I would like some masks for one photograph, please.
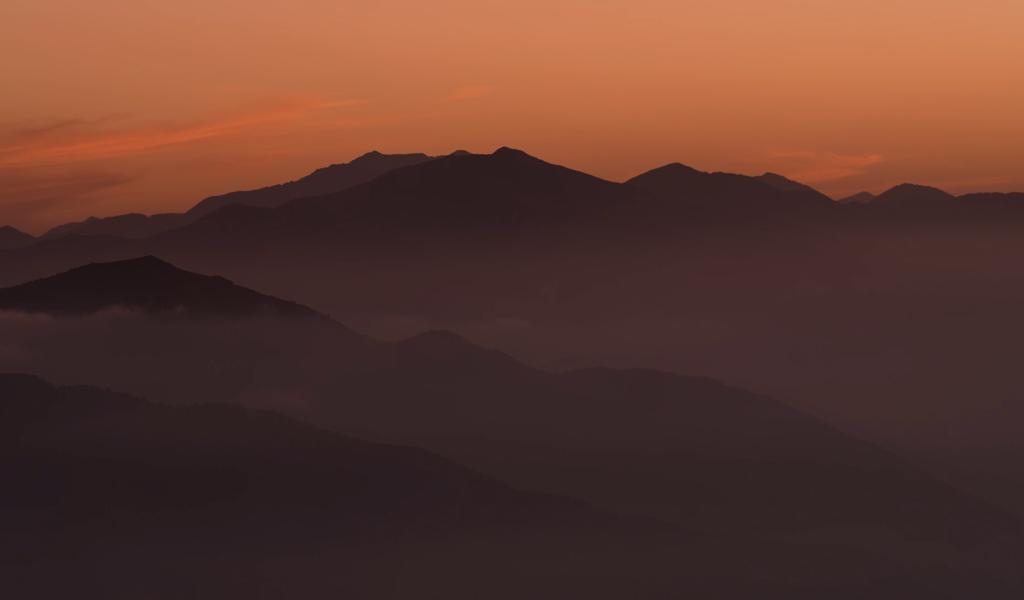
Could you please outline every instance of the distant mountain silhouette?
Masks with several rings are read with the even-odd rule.
[[[528,233],[551,237],[572,236],[574,230],[588,236],[588,227],[618,227],[618,216],[629,216],[634,190],[583,173],[542,161],[515,149],[502,148],[490,155],[458,153],[394,170],[368,182],[331,194],[298,199],[274,209],[237,206],[225,207],[192,224],[157,236],[151,241],[158,248],[187,248],[195,252],[216,252],[230,244],[239,249],[257,244],[265,248],[279,244],[307,249],[369,246],[387,253],[425,239],[441,245]]]
[[[754,178],[778,189],[785,191],[801,193],[809,198],[816,198],[820,199],[825,198],[831,200],[829,197],[810,186],[775,173],[767,172]]]
[[[1008,527],[998,516],[891,457],[775,401],[707,380],[651,371],[598,369],[555,374],[531,368],[501,353],[480,348],[457,335],[439,330],[400,342],[367,344],[344,328],[319,324],[266,328],[257,320],[252,334],[235,324],[227,336],[213,324],[190,328],[184,338],[159,326],[147,334],[142,323],[128,323],[131,342],[120,341],[116,330],[101,335],[115,346],[152,345],[151,349],[132,357],[84,355],[68,340],[57,339],[57,353],[29,366],[42,372],[69,361],[80,376],[151,397],[180,397],[246,401],[253,393],[254,373],[265,373],[284,397],[294,390],[303,397],[299,414],[323,423],[393,441],[431,448],[529,489],[543,489],[580,497],[610,508],[718,531],[858,529],[865,525],[896,530],[905,536],[987,536]],[[223,279],[193,274],[151,257],[89,266],[0,292],[0,307],[53,314],[83,314],[118,305],[155,312],[174,310],[227,317],[316,315],[312,310],[238,287]],[[181,383],[164,381],[156,375],[172,364]],[[233,367],[207,372],[225,356],[231,356]],[[571,454],[550,453],[544,448],[569,448]],[[579,470],[579,477],[559,477],[566,470]]]
[[[1024,211],[1024,193],[1018,192],[1014,193],[970,193],[959,196],[958,199],[969,205],[997,208],[1012,209],[1018,211]]]
[[[299,201],[295,206],[309,206],[329,210],[341,221],[379,226],[449,230],[472,226],[501,229],[578,220],[600,211],[623,197],[618,185],[581,172],[545,162],[519,150],[503,147],[489,155],[458,153],[406,168],[394,170],[369,183],[337,193]]]
[[[373,150],[347,163],[329,165],[297,180],[254,190],[235,192],[206,198],[185,213],[191,221],[228,205],[241,205],[259,207],[275,207],[297,198],[316,196],[337,192],[369,181],[398,168],[430,161],[434,158],[421,153],[387,155]]]
[[[1021,383],[1014,359],[1024,285],[1017,274],[1024,250],[1019,194],[967,195],[956,198],[947,210],[944,193],[926,193],[924,202],[902,209],[887,208],[884,202],[788,210],[790,199],[758,178],[698,173],[681,166],[668,168],[663,195],[595,179],[508,151],[494,155],[458,155],[407,167],[329,197],[300,198],[275,208],[225,207],[183,229],[142,240],[73,236],[0,252],[0,282],[8,286],[83,264],[153,254],[193,271],[221,274],[247,287],[307,304],[377,336],[397,339],[427,328],[451,328],[538,365],[651,365],[667,370],[701,373],[769,393],[924,463],[964,488],[1023,513],[1024,503],[985,486],[1024,489],[1015,470],[980,475],[997,452],[1007,463],[1024,455],[1014,423],[1021,422]],[[221,345],[209,341],[211,331],[199,331],[167,350],[165,363],[146,356],[95,357],[87,345],[104,338],[62,330],[63,354],[52,344],[35,354],[14,352],[6,339],[0,357],[35,364],[80,361],[81,367],[56,380],[106,384],[135,378],[122,389],[164,400],[157,386],[208,386],[223,380],[224,398],[258,397],[260,403],[287,402],[324,411],[324,388],[345,399],[353,382],[333,367],[351,355],[322,340],[310,344],[315,326],[284,337],[244,326],[250,334],[231,346],[238,328],[210,328],[226,337]],[[701,214],[711,195],[687,190],[749,189],[759,205],[725,193],[721,203],[735,212],[711,212],[713,228]],[[932,456],[968,456],[973,451],[966,477],[952,478]],[[636,227],[636,212],[669,230],[667,235],[649,235],[653,227]],[[176,360],[194,377],[168,378],[159,374]],[[146,345],[141,335],[122,335],[125,349]],[[776,227],[777,220],[795,216],[796,227]],[[492,395],[481,385],[474,400]]]
[[[185,222],[180,214],[170,213],[147,215],[135,213],[106,217],[91,217],[83,221],[68,223],[52,228],[40,236],[40,240],[52,240],[70,235],[113,236],[134,239],[144,238],[169,229],[179,226]]]
[[[877,206],[907,208],[931,208],[938,206],[950,205],[955,204],[956,199],[953,195],[934,187],[905,183],[896,186],[878,195],[870,204]]]
[[[525,517],[571,518],[573,513],[596,520],[579,502],[521,493],[422,450],[368,443],[300,423],[275,414],[224,404],[166,407],[126,395],[84,386],[55,387],[28,375],[0,374],[0,412],[2,419],[6,492],[0,501],[7,507],[47,508],[61,514],[84,510],[119,511],[219,511],[219,504],[231,499],[230,511],[268,510],[267,518],[288,510],[294,526],[304,521],[315,527],[334,527],[338,521],[354,526],[369,518],[376,520],[389,513],[396,521],[381,527],[408,527],[407,517],[419,514],[429,519],[424,526],[442,528],[485,524],[504,528]],[[76,485],[91,479],[108,485]]]
[[[304,576],[362,588],[357,597],[379,598],[380,573],[394,575],[396,561],[424,561],[432,567],[406,570],[427,590],[458,590],[477,575],[457,571],[473,558],[461,547],[473,547],[492,556],[482,563],[499,572],[517,571],[493,554],[505,547],[514,556],[517,543],[544,553],[546,545],[573,541],[581,551],[586,543],[621,544],[655,529],[601,514],[577,501],[521,492],[423,450],[363,442],[270,413],[223,404],[170,407],[91,387],[55,387],[27,375],[0,374],[0,477],[5,483],[0,505],[0,568],[6,591],[24,597],[46,597],[59,591],[83,598],[131,598],[137,591],[134,574],[126,566],[145,556],[137,568],[150,573],[156,564],[170,564],[194,585],[226,585],[256,593],[260,587],[236,580],[233,568],[253,569],[281,556],[330,554],[335,562],[328,567],[311,560]],[[556,581],[582,591],[590,586],[583,570],[556,577]],[[182,598],[184,593],[170,581],[147,598]],[[38,564],[43,574],[35,581],[26,576]],[[297,578],[281,565],[278,580]],[[440,582],[430,577],[431,568],[444,568]],[[322,589],[307,597],[324,597]],[[98,576],[113,567],[118,573]]]
[[[770,173],[757,177],[752,177],[728,173],[706,173],[678,163],[672,163],[637,176],[629,180],[626,185],[642,190],[674,206],[677,214],[684,214],[681,209],[695,210],[697,215],[719,215],[750,216],[779,215],[795,211],[830,207],[833,203],[828,197],[807,186]]]
[[[864,191],[839,199],[837,202],[841,204],[867,204],[872,202],[877,198],[874,194]]]
[[[35,241],[34,237],[18,230],[10,226],[2,226],[0,229],[0,250],[16,248],[27,246]]]
[[[129,238],[144,238],[185,225],[221,208],[236,205],[263,207],[275,207],[297,198],[321,195],[339,191],[370,180],[393,169],[431,160],[429,156],[422,154],[401,154],[387,155],[374,151],[363,155],[347,163],[330,165],[297,180],[253,190],[239,191],[206,198],[184,213],[172,213],[145,215],[136,213],[107,217],[91,217],[87,220],[60,225],[51,229],[42,235],[40,239],[55,239],[72,234],[85,235],[108,235]]]
[[[6,486],[0,500],[0,569],[5,591],[21,597],[136,598],[143,589],[147,598],[172,599],[195,596],[282,598],[365,598],[426,597],[495,599],[537,598],[710,597],[861,598],[872,592],[910,598],[954,598],[972,592],[994,599],[1013,598],[1014,589],[984,574],[943,569],[917,572],[839,545],[810,545],[758,538],[682,533],[660,524],[608,516],[572,499],[520,491],[421,449],[360,441],[272,413],[223,404],[166,406],[99,389],[79,386],[55,387],[31,376],[0,374],[0,474]]]
[[[0,290],[0,309],[53,314],[89,314],[111,308],[123,308],[155,313],[178,312],[194,315],[241,316],[248,315],[287,316],[314,316],[315,312],[298,304],[269,297],[235,285],[223,278],[204,276],[181,270],[153,256],[108,263],[94,263],[47,278]]]
[[[897,459],[770,398],[729,387],[712,380],[641,369],[624,370],[600,368],[551,373],[530,368],[501,353],[480,348],[452,333],[434,332],[375,349],[385,360],[346,379],[344,397],[361,398],[361,402],[324,401],[318,412],[325,421],[353,425],[433,449],[515,484],[580,497],[622,512],[652,516],[701,530],[742,532],[851,532],[867,526],[896,531],[906,538],[946,542],[993,536],[1016,528],[1012,521]],[[390,416],[396,413],[406,415],[399,423]]]
[[[327,166],[297,180],[253,190],[233,192],[206,198],[183,214],[169,213],[148,216],[136,213],[107,217],[91,217],[84,221],[59,225],[39,237],[53,240],[68,235],[108,235],[139,240],[184,227],[225,208],[236,207],[279,208],[293,200],[329,196],[345,205],[331,218],[364,219],[366,227],[385,225],[380,216],[371,217],[373,200],[380,202],[379,214],[391,211],[390,228],[398,220],[428,219],[422,227],[433,228],[444,221],[446,229],[504,219],[506,224],[536,224],[544,219],[565,223],[572,211],[578,226],[602,219],[615,221],[628,228],[631,221],[658,222],[663,230],[669,224],[710,217],[741,222],[745,220],[831,214],[825,208],[834,204],[855,206],[868,203],[902,209],[919,206],[931,210],[947,195],[934,189],[905,183],[876,197],[865,192],[833,203],[830,198],[812,187],[771,172],[754,177],[729,173],[704,173],[675,162],[639,175],[622,185],[604,181],[605,187],[583,185],[584,178],[601,181],[586,174],[559,167],[563,174],[576,173],[575,180],[541,173],[539,167],[548,164],[517,150],[503,148],[491,155],[476,155],[461,150],[439,158],[447,165],[460,164],[440,178],[441,169],[416,170],[383,184],[348,195],[343,191],[364,185],[385,174],[438,160],[422,153],[388,155],[373,151],[346,163]],[[292,220],[278,226],[294,231],[299,211],[293,210],[245,216],[248,221]],[[236,229],[228,223],[244,214],[242,210],[218,216],[208,229]],[[636,197],[637,189],[659,201],[653,205]],[[519,159],[520,171],[513,169],[515,154]],[[1005,208],[1017,208],[1001,201],[993,203]],[[536,172],[522,169],[531,161]],[[309,205],[326,205],[330,202],[313,202]],[[325,216],[305,214],[315,220]],[[978,207],[994,204],[977,202]]]
[[[161,235],[154,243],[180,247],[223,247],[230,236],[233,244],[296,244],[306,247],[408,244],[410,239],[430,238],[432,244],[446,246],[461,240],[499,239],[518,235],[538,236],[534,241],[633,236],[666,229],[675,230],[707,215],[740,217],[769,215],[781,218],[808,210],[828,210],[834,204],[829,198],[801,184],[768,174],[765,179],[721,173],[707,174],[675,164],[620,184],[540,160],[517,149],[501,148],[489,155],[458,153],[392,171],[369,182],[336,193],[298,199],[276,209],[264,210],[248,207],[216,212],[189,226]]]

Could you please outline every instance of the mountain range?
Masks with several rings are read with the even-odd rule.
[[[1,369],[44,374],[48,379],[108,385],[169,403],[228,402],[275,410],[347,434],[381,442],[423,447],[521,488],[580,498],[609,511],[655,519],[692,531],[750,539],[842,540],[872,553],[908,552],[919,544],[942,558],[931,558],[957,571],[959,563],[950,557],[977,547],[1010,543],[1018,537],[1016,521],[893,456],[772,399],[705,379],[649,370],[596,368],[558,372],[541,370],[447,332],[430,332],[397,342],[371,341],[307,309],[269,313],[258,309],[274,301],[219,280],[182,271],[152,257],[109,264],[88,266],[18,287],[18,311],[49,314],[57,320],[36,326],[18,321],[4,335],[9,351]],[[155,305],[140,300],[155,290],[170,290],[158,307],[238,307],[219,322],[198,311],[186,310],[172,323],[149,314],[103,316],[106,308]],[[79,297],[111,281],[122,282],[101,302],[88,304],[96,316],[85,317]],[[254,303],[224,304],[225,292]],[[67,298],[73,310],[53,306],[59,298]],[[174,285],[154,287],[153,281],[164,278]]]
[[[137,213],[105,217],[91,217],[85,221],[63,224],[50,229],[42,235],[40,239],[55,239],[69,235],[107,235],[131,238],[144,238],[191,223],[221,208],[238,205],[261,207],[276,207],[298,198],[327,194],[369,181],[391,170],[424,162],[432,158],[423,154],[405,154],[385,155],[374,150],[347,163],[329,165],[297,180],[252,190],[234,192],[205,198],[184,213],[163,213],[149,216]]]
[[[132,239],[146,238],[191,224],[223,208],[238,206],[274,208],[295,200],[335,194],[372,181],[393,171],[437,161],[448,164],[464,158],[474,165],[455,175],[465,194],[476,195],[482,183],[501,186],[507,201],[512,195],[521,200],[529,189],[536,202],[546,202],[548,210],[571,210],[578,214],[598,209],[600,202],[592,202],[593,206],[572,206],[565,201],[598,196],[619,196],[618,201],[629,202],[631,188],[671,206],[672,217],[680,219],[679,211],[690,217],[724,213],[732,218],[762,216],[766,213],[785,214],[834,205],[860,205],[909,206],[926,212],[936,207],[986,200],[985,204],[1003,204],[1014,199],[1014,194],[968,194],[958,198],[934,188],[904,183],[876,196],[865,192],[834,202],[827,196],[809,186],[774,173],[767,173],[754,177],[729,173],[707,173],[676,163],[663,166],[633,178],[623,184],[604,182],[606,189],[578,187],[555,176],[556,171],[516,171],[510,157],[531,158],[520,151],[503,148],[491,155],[494,161],[482,160],[480,156],[460,151],[443,157],[432,157],[421,153],[388,155],[373,151],[346,163],[330,165],[297,180],[254,190],[233,192],[204,199],[184,213],[167,213],[148,216],[136,213],[105,217],[95,217],[54,227],[40,236],[39,240],[52,240],[71,235],[115,236]],[[429,211],[432,215],[463,218],[468,208],[478,210],[498,200],[492,196],[485,202],[466,203],[453,188],[449,215],[443,205],[432,206]],[[391,189],[382,184],[364,194],[378,198],[389,197],[401,192],[402,183],[391,179]],[[515,220],[522,218],[521,205],[489,208],[498,211],[512,211],[491,216]],[[437,177],[445,168],[424,167],[424,177]],[[507,170],[492,164],[503,157]],[[576,183],[588,180],[577,172]],[[419,177],[421,172],[413,170],[408,177]],[[24,245],[27,241],[19,236],[17,245]],[[658,211],[669,209],[663,204]],[[562,169],[563,176],[571,171]]]
[[[10,249],[22,247],[29,245],[35,241],[35,238],[10,226],[2,226],[0,229],[0,250]]]
[[[681,593],[720,598],[774,595],[790,598],[858,598],[869,592],[893,593],[905,598],[956,598],[965,593],[981,593],[990,598],[1012,598],[1013,589],[980,571],[908,571],[900,562],[839,547],[813,547],[782,540],[694,534],[644,520],[609,515],[572,499],[516,490],[423,450],[361,441],[271,413],[218,403],[186,406],[159,405],[99,388],[51,385],[33,376],[0,374],[1,473],[7,485],[0,501],[0,570],[7,592],[26,599],[73,595],[79,598],[175,598],[211,594],[221,597],[392,598],[422,595],[455,598],[563,598],[672,597]]]
[[[206,277],[181,270],[152,256],[114,263],[89,264],[52,277],[0,290],[0,310],[8,310],[59,315],[92,314],[105,309],[137,310],[149,313],[186,313],[193,316],[243,316],[254,315],[308,317],[317,314],[307,307],[260,294],[235,285],[222,277]]]
[[[739,536],[741,546],[759,536],[841,541],[872,556],[894,555],[900,570],[923,556],[919,547],[942,548],[942,565],[991,562],[974,554],[1024,517],[1024,482],[1015,466],[1024,456],[1017,425],[1024,414],[1015,348],[1024,329],[1019,308],[1024,296],[1021,194],[950,195],[924,186],[904,185],[842,204],[773,173],[751,178],[668,165],[623,183],[605,181],[507,148],[488,155],[457,153],[382,170],[321,195],[274,195],[261,207],[238,200],[157,233],[71,233],[0,251],[0,285],[22,287],[0,319],[0,362],[6,370],[39,374],[58,383],[108,386],[162,403],[233,402],[270,409],[358,438],[422,447],[515,486],[581,498],[604,510],[657,518],[689,531]],[[179,274],[181,282],[133,291],[147,277],[117,263],[124,260],[145,272]],[[85,264],[113,262],[102,276],[45,279]],[[193,273],[217,274],[234,281],[196,282],[194,288],[218,290],[211,299],[191,295]],[[275,296],[300,303],[291,316]]]
[[[468,598],[487,576],[458,572],[461,563],[506,574],[518,543],[538,554],[578,538],[597,544],[636,543],[639,535],[666,529],[603,514],[575,500],[521,492],[422,450],[360,441],[269,413],[223,404],[164,406],[101,389],[78,386],[56,387],[34,377],[0,373],[1,475],[6,485],[0,504],[0,568],[7,592],[26,598],[70,594],[87,598],[132,598],[140,586],[157,586],[147,597],[179,598],[200,587],[202,593],[274,595],[273,587],[287,581],[290,592],[305,589],[315,598],[346,591],[364,597],[389,597],[389,586]],[[553,584],[602,593],[577,570],[550,575]],[[297,552],[323,555],[327,560],[301,573],[289,573],[289,558]],[[276,564],[279,584],[262,580],[259,565]],[[509,556],[474,559],[463,547],[496,553],[507,547]],[[406,582],[388,581],[405,561],[424,564],[405,569]],[[539,576],[525,561],[518,563],[524,577]],[[161,572],[160,564],[173,564],[179,578]],[[246,579],[236,580],[234,569],[254,570]],[[522,585],[495,593],[505,596]],[[447,576],[439,582],[432,568]]]

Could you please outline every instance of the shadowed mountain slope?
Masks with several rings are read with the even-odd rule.
[[[793,180],[779,174],[770,172],[767,172],[754,178],[775,188],[780,190],[797,193],[802,195],[809,199],[816,198],[819,202],[823,199],[832,199],[809,185]]]
[[[35,242],[35,238],[10,226],[2,226],[0,229],[0,250],[23,247]]]
[[[166,213],[151,215],[146,215],[138,213],[130,213],[108,217],[90,217],[83,221],[73,222],[60,225],[49,230],[40,236],[40,240],[52,240],[71,235],[104,236],[111,236],[132,239],[144,238],[181,225],[187,222],[180,213]]]
[[[206,198],[184,213],[170,213],[146,215],[136,213],[105,217],[91,217],[84,221],[69,223],[54,227],[42,235],[40,239],[57,239],[71,234],[94,236],[106,235],[134,239],[141,239],[188,224],[219,209],[229,206],[275,207],[297,198],[321,195],[339,191],[371,180],[393,169],[431,160],[429,156],[422,154],[402,154],[388,155],[374,151],[363,155],[347,163],[329,165],[297,180],[253,190],[238,191]]]
[[[858,533],[868,527],[928,543],[962,545],[1000,537],[1016,527],[1008,518],[938,482],[889,455],[771,399],[703,379],[642,370],[592,369],[557,374],[529,367],[501,353],[481,348],[454,334],[434,331],[397,343],[356,343],[350,333],[340,334],[324,320],[268,324],[264,321],[165,325],[136,318],[73,328],[76,337],[50,332],[46,342],[29,341],[15,356],[29,357],[16,366],[55,378],[100,383],[162,400],[226,400],[270,406],[359,435],[430,448],[526,488],[549,490],[590,500],[605,507],[713,531],[832,532]],[[311,315],[313,311],[235,287],[224,280],[187,273],[151,257],[123,263],[90,266],[16,288],[21,303],[0,305],[60,315],[81,314],[111,306],[137,306],[149,310],[185,306],[189,312],[227,317]],[[82,351],[76,339],[98,337],[110,348],[135,348],[131,354]],[[172,382],[159,375],[170,367],[178,374]],[[19,348],[15,333],[6,336],[12,348]]]
[[[62,314],[91,314],[107,308],[121,308],[155,313],[170,312],[184,312],[195,315],[243,316],[252,315],[314,317],[314,311],[300,305],[270,297],[235,285],[223,278],[204,276],[182,270],[153,256],[147,256],[110,263],[94,263],[47,278],[0,290],[0,309],[37,313]]]
[[[241,205],[259,207],[276,207],[294,199],[328,194],[337,192],[367,182],[395,169],[429,161],[434,158],[421,153],[388,155],[373,151],[346,163],[330,165],[297,180],[254,190],[234,192],[206,198],[185,213],[189,220],[195,220],[225,206],[232,205]]]
[[[750,219],[784,218],[797,214],[802,215],[809,211],[822,211],[834,207],[831,199],[810,187],[771,173],[756,177],[727,173],[706,173],[678,163],[672,163],[639,175],[626,182],[627,186],[642,190],[661,202],[657,211],[662,217],[699,219],[708,218]]]
[[[875,195],[869,192],[864,191],[836,200],[840,204],[868,204],[872,202],[876,199]]]
[[[237,580],[235,569],[260,571],[271,563],[290,592],[312,583],[308,597],[328,597],[343,589],[367,598],[390,597],[388,578],[407,561],[426,566],[400,569],[426,592],[466,592],[481,584],[474,573],[458,573],[458,567],[472,561],[470,547],[486,553],[480,567],[509,575],[516,570],[494,554],[503,549],[514,557],[517,545],[541,553],[548,544],[627,543],[661,530],[601,514],[576,501],[520,492],[420,449],[368,443],[305,425],[275,414],[222,404],[181,407],[163,406],[91,387],[54,387],[31,376],[0,374],[0,473],[6,488],[0,503],[0,569],[7,591],[25,599],[64,592],[83,598],[132,598],[145,581],[162,564],[172,564],[178,576],[208,593],[210,585],[277,598],[273,585],[248,583],[260,576]],[[551,580],[582,592],[592,586],[584,572],[572,567]],[[156,598],[180,598],[187,593],[171,580],[144,595]],[[305,561],[308,580],[289,570],[288,562]],[[537,566],[517,565],[525,576]]]
[[[921,208],[925,209],[954,204],[956,199],[954,196],[937,188],[914,184],[904,183],[896,186],[880,194],[870,204],[874,206],[880,206],[902,208]]]
[[[971,590],[991,598],[1011,598],[1013,590],[977,573],[911,571],[848,548],[805,545],[752,538],[682,534],[658,525],[607,516],[573,500],[518,491],[420,449],[362,442],[269,413],[220,404],[168,407],[91,387],[56,387],[25,375],[0,375],[0,472],[6,485],[0,506],[0,570],[7,591],[21,598],[73,597],[80,598],[176,598],[196,596],[282,598],[401,598],[422,596],[452,598],[671,598],[683,595],[710,598],[762,597],[855,599],[871,592],[916,599],[955,598]]]
[[[347,522],[350,529],[360,527],[360,521],[391,515],[396,522],[377,526],[401,528],[420,520],[428,528],[492,525],[503,528],[530,517],[562,518],[599,519],[577,502],[521,493],[422,450],[368,443],[312,427],[275,414],[224,404],[165,406],[86,386],[54,387],[32,376],[0,373],[0,411],[2,418],[6,492],[2,501],[5,508],[31,512],[46,509],[61,514],[95,510],[111,515],[164,510],[221,512],[224,502],[232,510],[293,511],[291,527],[310,517],[309,527],[337,528],[332,519]],[[79,485],[88,481],[107,481],[109,485]],[[237,513],[229,518],[249,519]]]

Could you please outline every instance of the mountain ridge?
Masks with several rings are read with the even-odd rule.
[[[11,226],[0,226],[0,250],[14,249],[24,247],[33,243],[37,239],[32,236],[17,229]]]
[[[215,397],[232,400],[227,391],[237,384],[239,402],[251,395],[254,373],[267,373],[270,383],[287,399],[293,385],[302,402],[284,405],[317,422],[371,433],[393,442],[425,447],[528,489],[544,489],[628,513],[650,504],[661,481],[674,481],[673,487],[661,491],[657,509],[648,507],[640,513],[695,528],[700,521],[724,528],[850,526],[860,521],[925,535],[936,535],[935,522],[946,523],[947,514],[969,514],[980,522],[964,529],[989,532],[1000,519],[892,457],[778,401],[710,380],[645,369],[594,369],[555,373],[533,368],[504,353],[483,348],[450,331],[430,331],[398,342],[353,343],[354,338],[315,324],[295,331],[310,356],[299,353],[294,338],[258,328],[252,334],[261,344],[254,347],[240,327],[232,326],[228,337],[204,324],[183,334],[188,345],[179,349],[170,339],[185,327],[144,329],[146,323],[132,322],[125,343],[112,331],[102,335],[116,346],[151,340],[161,351],[111,361],[103,355],[83,356],[62,342],[56,348],[74,358],[74,372],[109,378],[109,384],[148,396],[158,391],[149,372],[175,363],[181,381],[199,385],[213,374]],[[133,298],[167,288],[151,285],[146,269],[176,282],[170,289],[186,299],[201,295],[180,292],[180,286],[236,290],[225,279],[180,274],[180,270],[154,257],[128,261],[134,272],[125,278],[124,263],[111,263],[122,286],[108,289],[104,298],[108,305],[131,305]],[[580,454],[555,455],[538,464],[527,454],[514,459],[512,441],[531,447],[572,447]],[[55,314],[81,314],[83,304],[63,281],[63,293],[26,284],[42,298],[72,303]],[[750,506],[748,497],[762,485],[756,477],[738,477],[752,462],[761,465],[761,477],[775,481],[775,487],[756,493],[775,500]],[[92,273],[111,270],[82,267],[71,280],[85,290],[96,288]],[[622,475],[616,464],[645,458],[647,474]],[[230,356],[240,369],[207,371],[222,356]],[[585,469],[591,476],[567,481],[556,473],[569,468]],[[908,512],[910,505],[933,493],[931,511]],[[218,313],[231,318],[261,314],[246,303],[235,313]],[[618,456],[606,466],[586,456]],[[632,485],[609,485],[616,477],[629,477]],[[56,366],[61,360],[41,355],[42,365]],[[187,394],[196,400],[206,397],[201,388]],[[700,494],[682,482],[699,482]],[[472,438],[492,440],[477,446]],[[795,515],[789,506],[801,505]]]
[[[398,154],[384,154],[378,151],[370,151],[346,163],[337,163],[319,168],[301,178],[256,189],[235,191],[207,197],[182,213],[165,213],[149,215],[138,213],[131,213],[102,217],[93,216],[81,221],[67,223],[53,227],[41,235],[38,239],[57,239],[71,234],[86,235],[113,235],[135,239],[145,238],[189,224],[221,208],[234,205],[273,207],[303,196],[314,196],[337,191],[372,179],[395,168],[427,161],[434,158],[422,153]]]
[[[192,315],[267,315],[301,317],[321,316],[313,310],[298,304],[270,297],[236,285],[222,277],[200,275],[183,270],[152,255],[106,263],[91,263],[50,277],[0,289],[0,309],[61,315],[79,315],[92,314],[105,309],[120,308],[155,313],[186,313]]]

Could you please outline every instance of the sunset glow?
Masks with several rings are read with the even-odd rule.
[[[470,0],[339,2],[332,0],[181,0],[173,3],[144,0],[7,0],[0,5],[0,70],[5,76],[0,112],[0,221],[33,232],[88,215],[184,210],[207,195],[294,179],[326,164],[346,161],[366,151],[446,153],[460,148],[485,153],[503,145],[522,148],[540,157],[617,181],[674,160],[702,169],[757,173],[772,170],[806,182],[833,196],[880,190],[907,180],[955,191],[1024,190],[1020,158],[1024,153],[1023,3],[1016,0],[802,0],[709,2],[688,0],[522,0],[515,2]]]

